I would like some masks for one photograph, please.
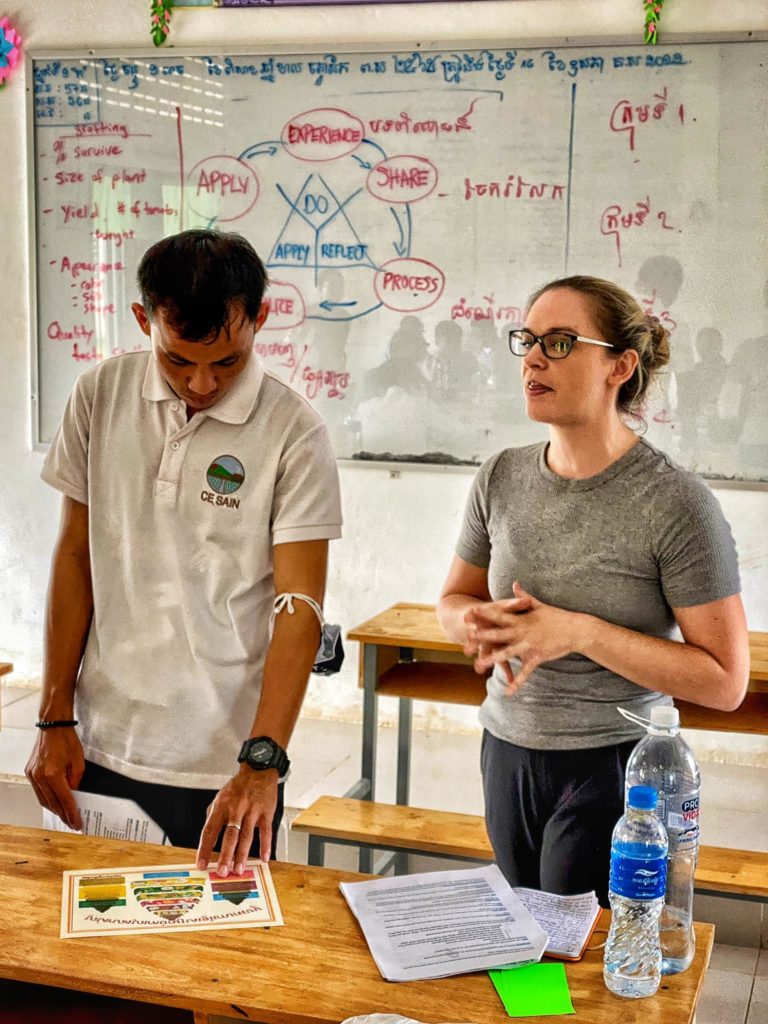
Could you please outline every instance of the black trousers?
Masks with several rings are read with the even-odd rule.
[[[615,824],[623,812],[626,762],[637,741],[586,750],[533,750],[502,741],[485,731],[482,738],[481,759],[487,829],[499,867],[511,886],[522,886],[567,895],[595,891],[602,906],[607,907],[611,836]]]
[[[186,788],[146,783],[134,780],[86,760],[84,773],[79,789],[85,792],[133,800],[166,833],[171,845],[190,848],[198,847],[208,808],[218,791]],[[275,859],[278,830],[283,814],[284,787],[281,783],[278,787],[278,801],[273,822],[271,859]],[[259,858],[259,835],[256,831],[249,856]]]

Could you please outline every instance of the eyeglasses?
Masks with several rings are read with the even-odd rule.
[[[507,338],[511,354],[522,357],[529,353],[537,342],[540,345],[545,356],[551,359],[561,359],[567,357],[571,351],[575,342],[580,342],[608,348],[615,348],[612,344],[604,341],[587,338],[572,333],[561,331],[551,331],[539,336],[526,329],[511,329]]]

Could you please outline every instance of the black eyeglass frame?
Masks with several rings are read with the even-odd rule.
[[[537,342],[539,344],[545,357],[549,359],[565,359],[573,349],[575,342],[580,342],[613,349],[617,346],[604,341],[585,337],[567,331],[557,330],[550,331],[540,336],[535,334],[527,328],[511,328],[508,333],[508,346],[511,353],[517,357],[524,358]],[[552,336],[569,339],[569,348],[562,354],[553,354],[547,351],[545,339]],[[526,352],[516,352],[513,347],[513,338],[523,336],[531,340],[530,346]]]

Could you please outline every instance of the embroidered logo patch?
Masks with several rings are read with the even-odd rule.
[[[206,478],[211,489],[219,494],[229,495],[238,490],[243,482],[245,475],[244,468],[238,459],[230,455],[223,455],[216,458],[207,469]]]

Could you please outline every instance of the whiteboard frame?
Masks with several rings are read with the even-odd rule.
[[[218,55],[257,56],[276,54],[380,53],[406,49],[427,50],[439,47],[450,47],[471,50],[503,46],[525,49],[540,47],[628,46],[634,43],[643,50],[647,45],[634,35],[539,36],[509,39],[499,36],[475,40],[444,38],[412,42],[398,40],[315,43],[245,46],[217,41],[210,45],[176,47],[171,43],[161,47],[124,47],[26,50],[24,55],[27,101],[26,139],[29,255],[30,363],[30,441],[32,451],[47,452],[51,444],[40,441],[39,377],[37,323],[37,277],[36,182],[33,66],[35,61],[83,57],[100,59],[116,56],[162,59],[165,54],[187,57]],[[446,473],[475,473],[480,466],[339,458],[335,461],[343,468],[360,467],[388,472],[391,478],[398,478],[402,472],[415,470]],[[743,30],[730,32],[680,33],[665,34],[657,46],[666,47],[678,45],[768,41],[768,30]],[[768,481],[727,479],[699,474],[712,489],[768,491]]]

